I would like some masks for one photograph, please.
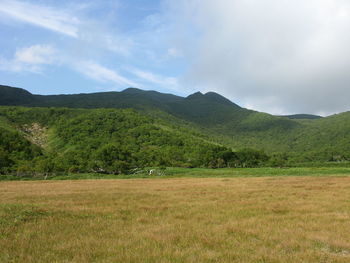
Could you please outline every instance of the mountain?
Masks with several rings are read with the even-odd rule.
[[[298,124],[278,117],[249,110],[240,107],[224,97],[214,92],[209,92],[205,94],[198,92],[188,96],[186,98],[170,94],[166,94],[154,91],[146,91],[134,88],[129,88],[121,92],[108,92],[85,94],[59,95],[34,95],[22,89],[0,86],[0,105],[7,105],[35,107],[58,107],[81,108],[132,108],[149,114],[153,114],[160,111],[177,118],[210,128],[216,128],[223,125],[235,130],[252,130],[277,126],[292,126]],[[260,123],[257,125],[253,124],[256,120]]]
[[[275,116],[243,108],[220,95],[213,92],[204,93],[197,92],[186,97],[152,91],[146,91],[134,88],[129,88],[121,92],[106,92],[87,94],[57,95],[34,95],[22,89],[0,86],[0,105],[7,105],[33,107],[58,107],[91,109],[108,108],[123,109],[132,108],[140,114],[165,127],[172,127],[186,134],[187,133],[205,140],[211,143],[221,145],[236,150],[247,148],[261,149],[269,154],[284,153],[299,161],[310,160],[329,160],[350,158],[350,113],[345,113],[322,118],[318,116],[305,114],[285,116]]]

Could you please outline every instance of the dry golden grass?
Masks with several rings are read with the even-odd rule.
[[[0,182],[0,262],[350,262],[350,177],[263,177],[265,178],[163,179],[64,181]]]

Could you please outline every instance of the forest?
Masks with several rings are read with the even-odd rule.
[[[105,109],[85,110],[53,108],[0,107],[1,120],[0,135],[0,155],[1,173],[14,174],[21,176],[27,176],[42,175],[54,173],[80,173],[87,172],[116,174],[129,173],[145,167],[206,167],[210,168],[231,167],[256,167],[264,164],[270,158],[262,151],[247,149],[234,151],[230,148],[208,140],[204,137],[189,133],[142,115],[131,109]]]

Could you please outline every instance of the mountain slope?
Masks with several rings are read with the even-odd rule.
[[[87,94],[41,96],[28,93],[24,90],[6,87],[0,87],[0,105],[12,105],[56,107],[85,108],[132,108],[167,127],[200,137],[210,142],[215,142],[234,149],[249,148],[262,149],[269,153],[281,152],[293,154],[303,159],[305,155],[309,158],[332,159],[334,155],[343,156],[346,160],[350,150],[348,146],[350,141],[350,113],[345,113],[324,118],[312,115],[275,116],[242,108],[218,94],[211,92],[204,94],[197,92],[185,98],[169,94],[165,94],[154,91],[145,91],[133,88],[127,89],[121,92],[111,92]]]
[[[37,97],[29,92],[23,89],[10,87],[11,86],[6,86],[0,85],[0,105],[9,105],[16,106],[27,105],[31,105],[36,103],[40,103],[37,99]]]
[[[29,175],[35,172],[45,173],[54,172],[89,172],[122,173],[138,168],[149,166],[213,167],[227,167],[231,161],[240,166],[240,161],[229,148],[217,144],[198,133],[194,133],[189,129],[178,128],[169,123],[143,115],[131,109],[83,109],[51,108],[7,107],[1,106],[0,111],[0,173],[9,170]]]

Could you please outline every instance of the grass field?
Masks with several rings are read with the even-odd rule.
[[[278,176],[276,177],[250,177],[141,179],[119,180],[9,181],[0,182],[0,262],[350,262],[350,176]]]

